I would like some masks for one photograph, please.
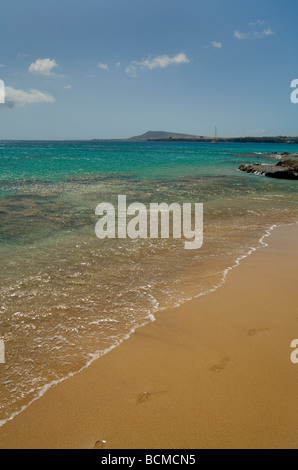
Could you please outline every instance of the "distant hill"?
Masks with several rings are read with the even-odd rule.
[[[181,133],[176,133],[160,131],[149,131],[141,135],[123,139],[92,139],[92,141],[115,141],[146,142],[150,141],[177,142],[197,142],[199,143],[210,142],[214,143],[215,141],[218,143],[230,142],[241,143],[271,143],[294,144],[298,144],[298,136],[274,136],[252,137],[248,136],[244,137],[217,137],[216,140],[212,137],[201,136]]]
[[[132,137],[127,139],[129,141],[140,141],[157,140],[182,139],[188,140],[199,139],[203,138],[203,136],[199,136],[180,133],[176,133],[160,131],[149,131],[141,135]]]

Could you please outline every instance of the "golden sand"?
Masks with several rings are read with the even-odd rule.
[[[146,448],[298,448],[298,365],[291,362],[291,341],[298,337],[298,248],[298,225],[278,227],[266,241],[269,245],[256,251],[228,274],[226,283],[216,291],[186,303],[180,307],[161,312],[157,317],[157,321],[137,330],[131,338],[83,371],[52,388],[20,414],[0,429],[0,448]]]

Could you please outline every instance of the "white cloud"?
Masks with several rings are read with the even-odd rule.
[[[73,87],[71,85],[68,85],[64,86],[64,89],[70,89]]]
[[[13,107],[14,105],[23,107],[27,105],[45,103],[53,103],[56,101],[55,98],[47,93],[42,92],[36,89],[33,89],[28,92],[20,89],[15,89],[11,87],[6,87],[5,90],[6,97],[5,104],[10,107]]]
[[[212,40],[211,45],[213,48],[217,48],[218,49],[223,47],[222,43],[221,42],[213,41]]]
[[[100,69],[106,71],[110,70],[109,69],[108,65],[103,63],[100,63],[96,66]]]
[[[137,77],[137,67],[134,65],[130,64],[130,65],[126,67],[125,72],[126,73],[132,76],[133,77]]]
[[[57,62],[53,59],[46,58],[48,59],[39,59],[32,63],[31,64],[29,68],[29,72],[33,74],[45,76],[53,76],[57,75],[52,72],[53,68],[57,67],[58,66]]]
[[[249,39],[257,39],[267,37],[275,34],[273,30],[270,27],[266,27],[264,21],[258,20],[258,21],[249,23],[250,31],[246,32],[241,32],[237,30],[234,33],[234,37],[240,40]]]
[[[117,68],[121,66],[121,62],[117,62],[115,65]]]
[[[7,66],[4,64],[0,64],[0,68],[3,68]]]
[[[263,31],[263,33],[264,36],[270,36],[275,34],[274,31],[271,30],[271,28],[269,28]]]
[[[167,56],[169,55],[163,55],[157,56],[153,58],[149,58],[145,60],[139,61],[132,61],[126,68],[125,72],[136,78],[138,69],[145,70],[147,69],[152,70],[158,68],[165,68],[171,65],[176,65],[188,63],[191,61],[184,53],[180,53],[172,57]]]
[[[247,38],[247,34],[245,33],[240,33],[240,32],[236,30],[234,33],[234,37],[238,39],[243,39]]]

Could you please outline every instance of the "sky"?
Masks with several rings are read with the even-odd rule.
[[[292,79],[298,79],[298,30],[297,26],[298,4],[296,0],[145,0],[0,0],[0,79],[5,83],[5,104],[0,104],[0,139],[62,139],[125,138],[152,130],[158,130],[212,136],[216,124],[219,136],[247,136],[298,135],[298,105],[290,101]]]

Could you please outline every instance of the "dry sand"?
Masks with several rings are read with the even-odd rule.
[[[278,227],[266,241],[269,245],[256,251],[228,274],[226,283],[217,291],[186,303],[181,307],[161,312],[155,322],[137,330],[131,338],[78,374],[54,387],[20,414],[0,429],[0,448],[7,448],[137,448],[298,448],[298,365],[290,363],[291,341],[298,337],[298,248],[298,225]]]

